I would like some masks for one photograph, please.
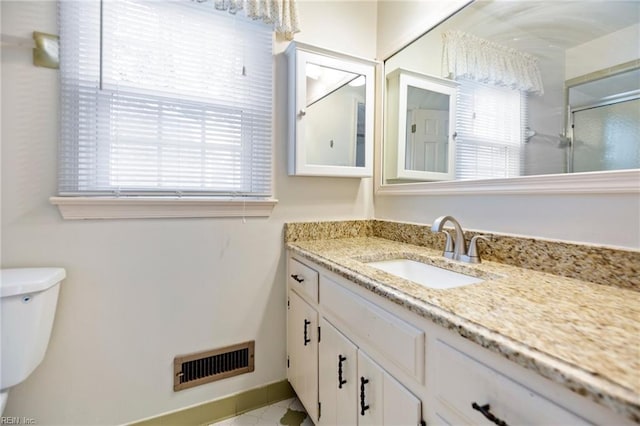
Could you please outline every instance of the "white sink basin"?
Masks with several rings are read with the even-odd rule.
[[[485,280],[482,279],[412,260],[406,259],[395,259],[365,263],[368,265],[386,272],[414,282],[428,288],[439,289],[447,289],[481,282]]]

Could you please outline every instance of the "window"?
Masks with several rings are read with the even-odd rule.
[[[59,195],[156,196],[189,196],[264,198],[271,196],[272,74],[272,35],[270,26],[241,16],[215,10],[211,5],[187,0],[179,1],[60,1],[61,77],[61,137],[59,161]]]
[[[526,93],[519,90],[460,79],[461,83],[458,90],[456,132],[456,179],[478,179],[520,176],[524,132],[527,125]]]

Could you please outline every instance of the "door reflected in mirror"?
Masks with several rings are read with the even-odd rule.
[[[385,131],[383,143],[383,184],[389,184],[451,180],[486,179],[593,171],[640,169],[640,1],[585,2],[531,1],[475,1],[385,61],[386,88]],[[409,88],[406,100],[395,94],[394,73],[399,69],[429,78],[455,81],[457,88],[449,100],[449,110],[456,110],[446,141],[431,140],[430,132],[442,134],[438,118],[427,111],[439,110],[431,105],[412,105],[411,100],[426,99],[427,89]],[[399,127],[397,111],[406,111],[406,121]]]
[[[407,150],[405,157],[405,167],[409,170],[444,173],[448,171],[448,159],[449,133],[448,129],[449,123],[449,96],[416,87],[409,86],[407,95],[408,99],[407,108],[406,136]]]

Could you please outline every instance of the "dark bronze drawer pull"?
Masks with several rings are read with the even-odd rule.
[[[484,417],[499,426],[509,426],[506,422],[498,418],[492,413],[490,411],[490,404],[486,404],[481,406],[474,402],[473,401],[472,406],[473,409],[478,411],[484,415]]]
[[[305,346],[312,341],[311,340],[308,336],[308,331],[307,326],[311,324],[310,320],[304,319],[304,346]]]
[[[343,371],[342,364],[347,358],[339,354],[338,357],[339,362],[338,365],[338,389],[342,389],[343,385],[347,383],[348,382],[342,378]]]
[[[365,384],[369,383],[369,380],[364,378],[365,377],[361,377],[360,396],[360,406],[361,410],[360,414],[363,416],[365,415],[365,411],[369,409],[369,405],[365,405]]]

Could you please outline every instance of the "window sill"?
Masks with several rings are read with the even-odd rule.
[[[193,197],[170,198],[160,197],[131,197],[127,198],[105,197],[51,197],[50,202],[57,206],[63,218],[71,220],[82,219],[121,219],[144,218],[200,218],[223,217],[269,217],[274,207],[278,201],[274,199],[256,200],[199,198]]]

